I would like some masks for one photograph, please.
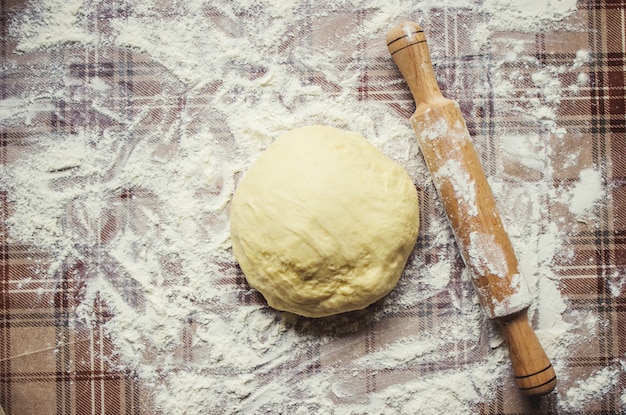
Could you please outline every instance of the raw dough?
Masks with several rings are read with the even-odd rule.
[[[387,157],[360,135],[328,127],[316,125],[293,130],[281,136],[264,151],[243,178],[232,200],[230,211],[233,251],[250,285],[260,291],[271,307],[310,317],[320,317],[365,308],[391,291],[400,277],[418,235],[419,217],[417,191],[406,171]]]

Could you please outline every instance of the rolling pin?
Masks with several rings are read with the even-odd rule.
[[[525,395],[536,396],[545,395],[553,390],[556,384],[555,372],[528,320],[527,310],[531,302],[530,292],[518,268],[518,262],[510,240],[504,228],[493,196],[458,105],[455,101],[443,97],[436,81],[424,32],[418,24],[411,22],[404,22],[391,29],[386,38],[389,51],[410,89],[416,104],[416,109],[410,121],[416,133],[420,148],[448,217],[463,259],[470,272],[472,281],[483,309],[489,317],[498,323],[506,340],[517,386]]]

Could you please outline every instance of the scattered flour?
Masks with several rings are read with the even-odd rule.
[[[595,205],[606,197],[605,190],[602,181],[602,176],[600,172],[592,168],[587,168],[580,171],[578,181],[573,188],[566,195],[566,203],[569,209],[573,214],[581,216],[589,212]]]
[[[480,403],[491,399],[495,384],[510,380],[505,349],[497,346],[485,357],[469,364],[459,344],[477,343],[484,320],[474,297],[458,288],[469,281],[466,275],[453,276],[455,252],[452,234],[440,217],[432,218],[423,236],[423,246],[439,258],[427,266],[422,255],[415,255],[398,287],[371,318],[377,322],[396,312],[446,294],[453,311],[432,328],[402,327],[403,332],[378,341],[376,350],[361,350],[364,334],[338,318],[327,335],[299,329],[291,316],[272,312],[250,300],[252,292],[231,282],[237,277],[229,247],[227,207],[239,176],[278,133],[305,124],[321,123],[360,132],[407,169],[420,188],[431,186],[407,121],[383,103],[358,97],[359,75],[363,73],[363,52],[386,57],[385,45],[378,42],[392,25],[406,16],[419,16],[426,24],[443,9],[458,8],[478,17],[475,51],[501,47],[492,37],[496,30],[534,32],[574,12],[574,0],[506,2],[499,0],[457,3],[335,0],[312,10],[309,2],[203,1],[120,1],[124,16],[115,15],[107,2],[45,0],[30,3],[10,27],[19,52],[26,53],[61,46],[117,48],[148,56],[163,77],[158,91],[136,104],[132,113],[112,97],[121,90],[112,77],[94,76],[86,80],[61,67],[62,83],[52,87],[33,86],[21,95],[0,100],[0,125],[36,125],[38,114],[57,111],[54,102],[60,100],[83,110],[84,100],[90,101],[90,109],[112,121],[113,127],[76,128],[75,132],[40,133],[34,136],[28,153],[19,154],[0,170],[2,183],[13,209],[7,223],[12,241],[37,247],[53,255],[52,263],[42,275],[53,283],[65,262],[87,261],[85,300],[77,311],[83,320],[95,324],[94,303],[105,302],[113,315],[104,325],[123,364],[152,389],[156,406],[165,414],[198,414],[228,408],[229,413],[243,412],[326,413],[472,413]],[[561,297],[552,260],[564,254],[565,233],[541,216],[547,202],[540,194],[554,195],[551,137],[567,134],[563,130],[538,134],[496,134],[507,159],[544,174],[541,179],[509,184],[504,167],[489,181],[503,209],[502,213],[535,300],[530,312],[538,315],[537,332],[558,369],[565,370],[568,348],[579,340],[571,333],[577,324],[565,319],[567,301]],[[525,53],[523,41],[509,39],[510,51],[486,69],[493,81],[496,116],[508,113],[530,114],[545,125],[553,125],[564,88],[573,93],[588,81],[582,71],[575,85],[560,85],[558,68],[542,68]],[[563,201],[574,214],[586,214],[605,195],[598,170],[586,169]],[[607,369],[569,390],[560,390],[557,397],[561,409],[577,409],[615,384],[617,373]],[[365,9],[358,26],[343,20],[342,33],[318,35],[311,27],[323,24],[340,7]],[[372,373],[419,368],[422,377],[396,380],[372,393],[366,389]],[[520,61],[537,68],[531,78],[534,86],[521,93],[519,73],[504,71],[505,63]],[[87,23],[99,13],[113,13],[104,29]],[[323,371],[311,367],[311,353],[319,353],[319,359],[330,361]],[[590,332],[596,321],[581,312],[578,325]],[[591,57],[581,50],[570,69],[579,68]],[[443,359],[459,363],[454,370],[438,366]],[[151,111],[158,108],[176,109],[155,118]],[[179,356],[188,346],[193,362]],[[437,43],[432,42],[437,66]],[[484,93],[478,80],[476,94]],[[349,336],[358,336],[352,348]],[[185,347],[182,334],[191,339]]]
[[[483,270],[480,275],[487,274],[492,274],[503,278],[508,275],[508,262],[501,246],[497,244],[492,235],[476,232],[471,232],[469,246],[467,247],[468,257],[468,261],[476,270]]]
[[[621,295],[623,288],[626,283],[626,275],[621,274],[617,271],[613,271],[612,275],[607,275],[609,287],[612,296],[617,297]]]
[[[434,264],[427,266],[425,270],[425,274],[424,283],[431,287],[435,290],[444,288],[448,285],[450,281],[450,277],[452,273],[452,262],[442,260]]]
[[[525,0],[512,3],[505,0],[486,0],[482,2],[482,9],[494,17],[489,21],[491,28],[502,30],[511,30],[523,32],[530,32],[538,30],[544,25],[551,21],[558,21],[575,11],[576,7],[576,3],[571,1],[553,0]]]
[[[590,61],[591,55],[590,57],[590,52],[587,50],[581,50],[577,51],[576,55],[572,68],[573,69],[581,67],[586,63]]]
[[[476,187],[474,181],[471,180],[467,172],[464,170],[459,161],[451,159],[443,164],[433,175],[438,180],[442,180],[450,183],[455,193],[461,197],[469,215],[474,216],[478,215],[478,210],[476,202]]]
[[[569,410],[575,410],[579,411],[595,398],[603,397],[613,387],[617,384],[621,371],[620,369],[605,368],[592,374],[586,379],[578,381],[576,386],[571,388],[567,391],[565,399],[561,400],[559,404],[560,409]]]
[[[95,39],[95,35],[85,30],[85,21],[83,13],[83,0],[50,0],[36,4],[38,6],[27,8],[25,13],[20,16],[19,24],[15,25],[13,35],[21,40],[16,49],[21,52],[27,52],[48,47],[54,47],[62,44],[75,43],[85,45],[91,44]]]
[[[578,85],[583,86],[587,85],[589,82],[589,75],[586,73],[582,72],[581,74],[580,72],[577,78]]]

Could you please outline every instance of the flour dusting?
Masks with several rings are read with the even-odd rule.
[[[575,185],[566,196],[568,199],[566,201],[570,211],[574,214],[581,216],[588,212],[599,202],[605,198],[605,189],[602,183],[602,177],[600,172],[592,168],[588,168],[580,171],[579,175],[579,179]]]
[[[474,216],[478,215],[478,210],[476,200],[476,187],[475,183],[470,177],[468,172],[466,171],[458,160],[451,159],[447,161],[435,172],[433,174],[436,179],[450,183],[454,193],[456,195],[461,199],[462,203],[470,216]]]
[[[616,385],[621,371],[618,369],[605,368],[592,374],[586,379],[578,381],[576,386],[568,390],[566,394],[566,398],[560,402],[560,408],[566,410],[579,410],[585,406],[592,399],[602,396],[607,393],[610,389]]]

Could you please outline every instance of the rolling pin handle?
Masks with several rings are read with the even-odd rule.
[[[387,35],[386,40],[389,51],[393,59],[407,83],[417,105],[432,102],[437,100],[443,98],[436,80],[424,31],[417,23],[407,21],[399,24],[392,29]]]
[[[556,387],[556,374],[537,337],[528,320],[527,308],[517,313],[502,318],[496,319],[506,339],[516,383],[522,393],[529,396],[541,396],[550,392]]]

